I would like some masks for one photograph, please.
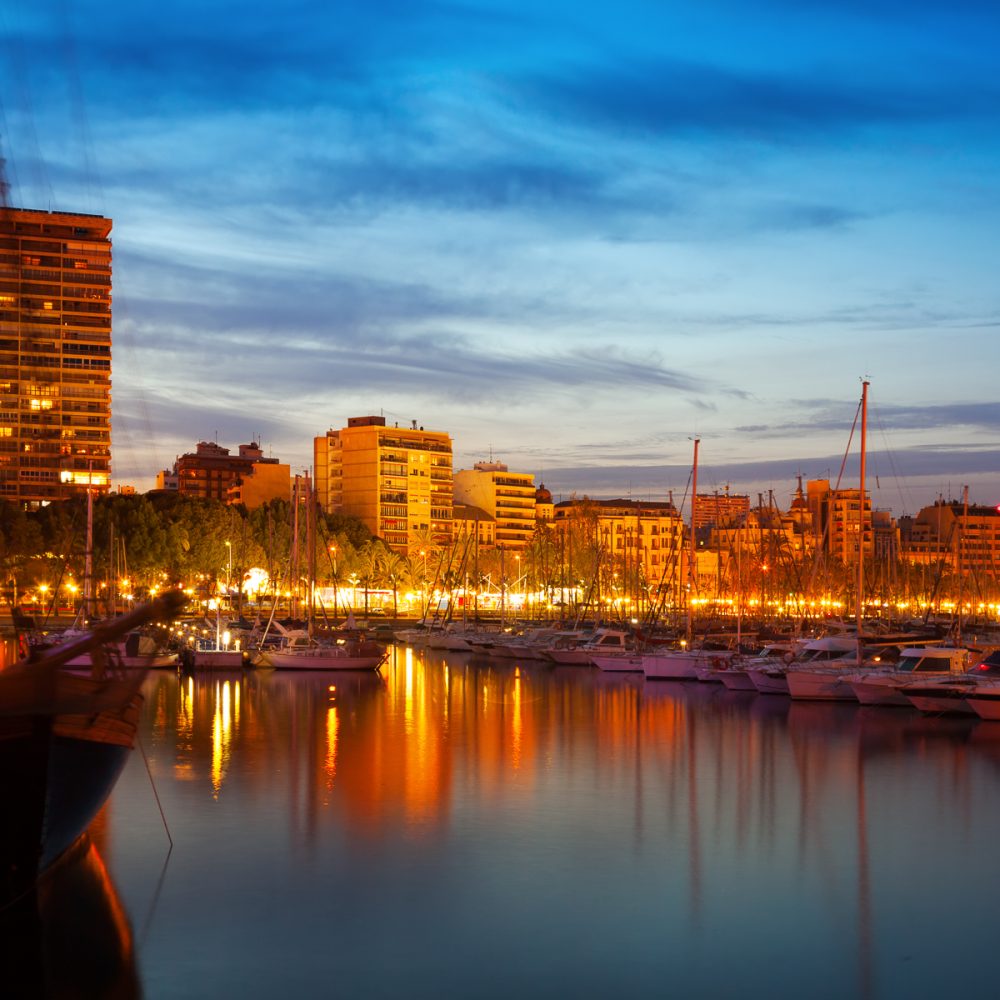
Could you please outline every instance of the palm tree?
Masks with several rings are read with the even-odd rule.
[[[392,588],[393,602],[393,617],[398,619],[398,588],[401,581],[405,580],[412,570],[410,561],[394,551],[386,548],[382,557],[382,571]]]
[[[382,572],[385,549],[384,543],[376,539],[365,543],[357,553],[357,558],[356,562],[358,577],[364,586],[364,616],[367,621],[369,614],[369,590],[382,579]]]

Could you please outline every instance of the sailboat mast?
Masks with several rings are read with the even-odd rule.
[[[857,644],[857,660],[859,667],[862,662],[863,585],[864,581],[865,500],[867,416],[867,397],[869,381],[862,381],[861,418],[859,492],[859,522],[857,580],[856,620]]]
[[[315,552],[315,509],[312,478],[311,473],[305,476],[306,506],[306,533],[308,584],[308,603],[307,610],[308,634],[312,636],[313,626],[315,595],[316,565]]]
[[[689,646],[693,638],[693,602],[695,594],[695,584],[697,576],[696,563],[696,527],[698,459],[699,439],[695,438],[693,446],[692,483],[691,507],[690,505],[691,519],[689,564],[689,591],[687,605],[687,623],[686,632]]]

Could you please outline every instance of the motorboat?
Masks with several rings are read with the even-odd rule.
[[[952,714],[963,715],[980,715],[982,711],[991,711],[991,695],[1000,692],[1000,652],[993,652],[979,660],[962,675],[929,679],[925,682],[915,682],[905,688],[905,695],[910,703],[922,713],[932,715]]]
[[[915,646],[902,649],[896,663],[890,668],[855,673],[849,681],[857,700],[863,705],[912,707],[905,693],[913,684],[922,682],[932,677],[954,677],[967,671],[970,654],[966,648],[939,646]]]
[[[643,672],[648,680],[698,680],[702,671],[722,669],[738,655],[736,649],[715,649],[696,647],[676,650],[657,650],[643,654]]]
[[[849,675],[858,669],[858,639],[849,635],[833,635],[819,638],[806,643],[799,655],[788,664],[785,670],[789,696],[797,700],[838,700],[857,701],[849,682]]]
[[[589,641],[570,648],[549,648],[548,657],[558,664],[563,665],[594,666],[592,656],[622,656],[632,652],[633,646],[631,634],[623,630],[603,628],[596,630]]]

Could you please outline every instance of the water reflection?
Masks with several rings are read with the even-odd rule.
[[[90,837],[85,837],[41,879],[35,891],[0,913],[0,958],[4,996],[91,997],[139,998],[142,994],[136,967],[131,927],[99,851]]]
[[[668,981],[677,992],[718,995],[886,996],[925,988],[943,974],[914,942],[937,931],[940,907],[990,914],[988,886],[1000,869],[991,844],[1000,806],[996,789],[1000,726],[843,705],[797,703],[698,684],[646,683],[641,676],[473,659],[399,648],[379,675],[267,671],[177,679],[163,674],[149,681],[146,724],[155,772],[168,777],[189,829],[172,863],[185,886],[212,882],[223,851],[232,864],[205,920],[248,922],[281,908],[283,931],[257,946],[278,969],[291,948],[302,981],[321,982],[325,967],[310,949],[336,963],[345,991],[411,992],[413,974],[424,986],[456,990],[491,958],[496,940],[520,957],[497,968],[486,995],[550,985],[579,995],[654,994]],[[962,979],[989,981],[988,962],[974,953],[962,967]],[[367,917],[355,927],[330,902],[347,899]],[[976,858],[956,871],[927,865],[935,857]],[[177,918],[173,933],[182,937],[199,931]],[[128,805],[123,805],[118,832],[127,836]],[[234,882],[235,871],[253,872],[253,882]],[[362,925],[379,927],[377,940],[362,935]],[[402,950],[409,964],[385,960]]]

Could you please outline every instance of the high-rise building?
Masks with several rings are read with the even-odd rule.
[[[407,553],[423,544],[448,545],[453,540],[452,444],[449,434],[417,428],[415,420],[410,428],[387,427],[384,416],[350,417],[348,426],[314,439],[314,468],[318,503],[329,513],[340,511],[358,517],[376,535],[397,551]]]
[[[812,515],[812,525],[815,542],[834,558],[848,564],[856,562],[858,557],[859,538],[863,539],[865,557],[874,553],[871,496],[866,490],[863,503],[858,488],[831,489],[829,480],[810,480],[807,484],[807,501],[809,510]]]
[[[33,507],[87,492],[107,493],[110,486],[111,409],[111,220],[99,216],[0,207],[0,498]]]
[[[480,508],[495,519],[496,546],[507,549],[524,549],[530,541],[535,527],[536,491],[533,474],[510,472],[506,464],[499,462],[479,462],[470,470],[460,470],[454,473],[454,493],[456,501]]]
[[[695,510],[695,528],[699,530],[711,527],[719,528],[738,524],[745,520],[750,508],[749,496],[731,494],[727,491],[721,494],[716,492],[710,494],[699,493],[696,499]]]

